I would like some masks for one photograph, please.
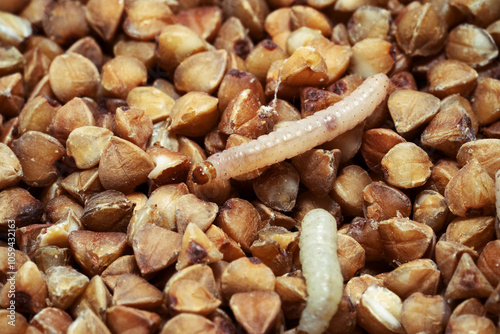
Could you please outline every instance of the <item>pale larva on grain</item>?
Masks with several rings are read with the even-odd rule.
[[[299,243],[300,253],[300,259],[302,266],[302,271],[306,280],[307,294],[307,304],[301,315],[298,331],[310,334],[320,334],[324,332],[329,324],[330,320],[337,310],[339,304],[343,293],[343,278],[340,269],[337,253],[337,227],[335,218],[327,211],[323,209],[315,209],[308,212],[302,220]]]
[[[204,162],[196,167],[193,172],[193,179],[196,183],[203,184],[215,179],[228,179],[284,160],[298,155],[326,142],[351,129],[368,117],[374,110],[386,97],[389,80],[385,74],[376,74],[366,80],[350,95],[338,103],[301,120],[244,144],[223,151],[212,155]]]

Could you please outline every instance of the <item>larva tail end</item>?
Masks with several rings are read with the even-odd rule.
[[[197,184],[198,184],[202,185],[207,183],[214,179],[216,176],[216,171],[214,167],[210,162],[206,161],[202,162],[204,163],[199,164],[193,169],[192,176],[193,181]]]

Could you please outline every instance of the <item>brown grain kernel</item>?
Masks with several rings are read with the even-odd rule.
[[[259,238],[254,242],[250,248],[252,255],[260,260],[271,269],[276,276],[280,276],[290,272],[292,267],[293,254],[297,246],[298,240],[298,233],[293,231],[293,233],[282,227],[267,227],[259,231]]]
[[[301,222],[303,218],[309,211],[313,209],[320,208],[324,209],[334,216],[339,226],[343,221],[343,217],[340,206],[329,196],[320,197],[316,196],[309,191],[307,191],[300,194],[297,198],[297,202],[292,213],[294,218],[296,222]]]
[[[195,223],[189,223],[185,229],[182,239],[182,243],[177,262],[176,269],[179,270],[191,265],[200,263],[207,264],[222,260],[223,255],[203,232]]]
[[[487,243],[481,253],[477,262],[477,265],[479,269],[493,286],[497,286],[500,281],[500,274],[498,260],[499,259],[498,254],[500,250],[500,241],[496,240]]]
[[[43,229],[50,226],[50,224],[40,224],[34,223],[24,227],[20,227],[16,229],[15,234],[16,238],[16,242],[18,245],[19,249],[23,252],[32,254],[32,252],[36,247],[36,239]],[[21,265],[26,261],[21,261]],[[7,259],[7,257],[4,258]]]
[[[319,30],[326,37],[330,37],[332,32],[332,24],[330,20],[326,15],[319,11],[311,7],[300,5],[296,5],[291,7],[290,18],[290,23],[292,31],[300,28],[305,26],[315,30]]]
[[[320,53],[313,49],[305,48],[298,48],[283,64],[281,71],[281,79],[284,84],[295,86],[301,86],[310,85],[314,86],[327,84],[326,80],[328,79],[327,66],[323,58]]]
[[[72,322],[71,316],[67,313],[57,308],[53,307],[47,307],[34,316],[30,321],[30,325],[37,329],[42,333],[48,333],[46,332],[57,333],[67,333],[68,329]]]
[[[101,183],[105,189],[114,189],[126,193],[130,193],[139,185],[147,181],[147,176],[154,168],[154,163],[151,157],[137,146],[130,142],[120,138],[112,136],[108,141],[102,152],[99,167],[99,178]]]
[[[301,103],[301,114],[302,118],[309,116],[313,114],[318,111],[325,109],[330,106],[338,102],[342,99],[339,95],[329,91],[313,87],[304,87],[301,91],[300,95]]]
[[[21,135],[28,131],[38,131],[48,133],[49,131],[49,127],[55,115],[57,110],[61,106],[55,101],[50,99],[45,96],[38,96],[26,102],[19,115],[19,122],[18,133]]]
[[[371,333],[404,333],[401,323],[401,316],[403,303],[399,297],[388,289],[377,285],[369,286],[362,295],[359,302],[356,307],[357,324]],[[380,314],[380,310],[381,308],[385,310],[382,316]]]
[[[387,152],[381,162],[383,175],[387,182],[392,185],[402,188],[412,188],[420,186],[424,184],[430,176],[432,164],[428,155],[425,151],[415,144],[410,142],[404,142],[396,145]]]
[[[435,295],[439,284],[440,274],[436,264],[431,259],[418,259],[403,264],[392,271],[385,274],[382,279],[385,287],[397,294],[401,298],[404,300],[411,296],[414,293],[421,293],[427,295]]]
[[[59,266],[50,267],[46,272],[48,293],[52,305],[63,310],[64,310],[71,306],[75,300],[87,287],[89,280],[86,276],[80,273],[71,267]]]
[[[489,25],[486,30],[490,34],[497,45],[497,47],[500,43],[500,20],[497,20]]]
[[[458,217],[451,221],[446,230],[446,240],[458,242],[480,252],[488,242],[494,239],[494,217],[482,216],[480,217],[464,218]]]
[[[134,330],[146,332],[155,332],[160,325],[161,320],[160,316],[154,313],[125,306],[112,306],[107,311],[107,321],[106,323],[109,329],[113,332],[125,332],[133,328]]]
[[[218,206],[214,203],[204,201],[189,193],[188,195],[182,196],[175,202],[175,216],[177,231],[182,234],[185,232],[187,226],[191,223],[193,223],[203,231],[207,230],[215,219],[218,212]]]
[[[345,24],[343,23],[338,23],[336,24],[335,24],[332,30],[332,36],[331,38],[333,43],[343,46],[350,46],[350,42],[349,40],[347,28]]]
[[[108,289],[105,285],[101,277],[96,274],[90,281],[86,289],[82,295],[76,301],[71,308],[71,313],[75,318],[82,312],[87,309],[88,309],[95,313],[101,320],[106,321],[106,309],[111,305],[112,301],[112,297]]]
[[[69,235],[72,231],[83,230],[83,225],[81,224],[80,217],[76,215],[73,211],[69,211],[67,214],[60,219],[54,224],[42,229],[36,239],[36,248],[51,246],[54,246],[62,248],[69,248]]]
[[[283,162],[271,166],[260,176],[253,181],[253,188],[257,197],[265,204],[274,209],[282,211],[291,211],[295,205],[298,192],[300,178],[298,173],[291,163]]]
[[[7,273],[16,271],[26,262],[31,260],[26,253],[21,250],[15,250],[10,255],[14,261],[11,268],[8,259],[8,247],[0,247],[0,253],[2,256],[0,262],[0,283],[5,284],[10,275]]]
[[[483,6],[479,6],[477,1],[473,0],[450,0],[450,5],[459,9],[463,14],[467,16],[467,21],[480,26],[485,26],[499,18],[500,14],[500,6],[495,2],[490,0],[485,2]]]
[[[0,143],[0,190],[2,190],[9,187],[16,186],[21,179],[23,175],[21,163],[14,153],[6,144]]]
[[[228,300],[236,293],[255,291],[273,291],[275,286],[275,276],[270,268],[265,265],[257,258],[250,258],[244,257],[232,261],[225,269],[222,274],[221,281],[222,295],[226,301]]]
[[[136,58],[128,56],[117,56],[104,64],[102,70],[102,77],[101,84],[105,91],[111,96],[126,99],[128,94],[133,88],[146,83],[147,79],[147,70],[144,64]]]
[[[444,196],[446,186],[453,177],[458,173],[459,169],[458,163],[454,160],[446,159],[439,159],[434,165],[432,169],[428,184],[428,188],[437,191]]]
[[[175,217],[175,201],[182,196],[189,193],[188,187],[183,183],[177,183],[179,184],[174,184],[162,186],[152,191],[146,204],[148,206],[156,206],[159,211],[160,216],[162,221],[162,226],[171,230],[176,230]]]
[[[222,10],[216,6],[203,6],[205,7],[194,8],[179,12],[176,16],[176,21],[188,27],[197,33],[199,36],[208,41],[213,41],[222,23]]]
[[[449,283],[454,272],[463,253],[468,253],[475,261],[478,257],[478,254],[475,250],[464,245],[458,242],[452,241],[440,241],[436,244],[435,251],[436,262],[441,273],[443,279],[445,283]]]
[[[435,333],[440,333],[444,331],[450,315],[450,307],[446,300],[441,295],[429,296],[428,296],[418,292],[411,295],[404,301],[401,318],[402,325],[406,332],[410,334],[415,334],[420,332]]]
[[[291,276],[280,276],[276,278],[276,284],[275,289],[279,296],[282,302],[282,309],[284,314],[286,318],[292,319],[296,319],[300,318],[300,315],[306,304],[307,291],[306,290],[305,279],[301,277]]]
[[[85,206],[81,220],[86,229],[96,231],[107,231],[126,232],[127,226],[130,220],[134,208],[134,204],[126,198],[124,194],[114,190],[107,190],[102,192],[98,193],[91,197],[86,201]]]
[[[54,41],[46,36],[38,35],[33,35],[28,38],[26,42],[26,51],[38,48],[52,61],[56,56],[64,53],[63,48]]]
[[[95,126],[95,120],[93,114],[96,108],[93,100],[75,97],[56,110],[49,127],[49,134],[61,142],[62,145],[66,146],[66,141],[70,133],[75,129],[84,126]]]
[[[372,219],[368,219],[357,217],[352,220],[347,229],[346,234],[351,237],[358,242],[365,251],[365,261],[376,261],[380,260],[384,258],[384,252],[383,247],[378,230],[379,223]]]
[[[350,165],[345,167],[344,167],[333,183],[333,188],[330,194],[335,201],[341,206],[343,214],[351,216],[363,216],[362,206],[363,208],[363,189],[372,182],[370,176],[360,167],[356,165]]]
[[[24,101],[24,97],[25,91],[23,83],[23,76],[19,73],[15,73],[13,74],[0,77],[0,102],[3,107],[0,114],[8,118],[18,116],[25,105]]]
[[[245,60],[245,64],[247,71],[251,73],[259,80],[261,84],[265,84],[266,80],[267,73],[271,65],[275,61],[280,60],[284,60],[287,56],[285,52],[276,44],[270,40],[265,39],[254,47],[247,56]]]
[[[500,91],[500,81],[492,78],[484,78],[479,80],[473,95],[472,106],[474,113],[477,118],[480,125],[486,125],[492,123],[500,118],[500,100],[498,96]]]
[[[272,127],[271,120],[271,113],[266,109],[261,107],[259,96],[250,89],[245,89],[234,97],[229,103],[222,115],[218,128],[220,132],[228,135],[233,134],[237,134],[254,139],[261,135],[268,133]]]
[[[63,45],[85,36],[90,32],[85,17],[85,11],[84,6],[80,3],[71,1],[51,2],[47,7],[46,14],[43,19],[43,27],[45,34],[57,42],[58,44]]]
[[[421,126],[427,123],[438,113],[440,105],[440,100],[436,97],[430,94],[418,91],[406,90],[399,90],[390,95],[388,102],[388,108],[395,125],[396,130],[401,136],[409,135]]]
[[[174,313],[185,312],[203,315],[207,315],[212,312],[220,305],[221,301],[216,298],[201,284],[194,280],[188,279],[184,279],[174,282],[170,287],[167,296],[170,308]]]
[[[67,155],[73,158],[78,168],[85,169],[94,167],[99,163],[103,149],[107,142],[113,135],[113,133],[107,129],[94,126],[83,126],[72,130],[66,141]]]
[[[480,333],[491,334],[495,333],[495,326],[493,322],[489,319],[485,317],[472,314],[465,314],[450,320],[447,326],[446,332],[451,333],[457,333],[464,332],[468,331],[472,329]]]
[[[447,58],[459,60],[474,68],[486,65],[495,59],[498,55],[498,49],[489,33],[485,30],[479,27],[469,24],[464,23],[451,30],[449,34],[449,39],[445,49]]]
[[[57,179],[57,175],[54,163],[60,159],[65,153],[65,149],[55,138],[43,133],[36,131],[29,131],[24,134],[18,139],[13,142],[12,147],[14,152],[19,159],[23,170],[23,181],[32,186],[39,187],[48,185]]]
[[[80,39],[71,46],[66,52],[74,52],[82,55],[91,60],[94,65],[99,69],[102,67],[103,61],[103,54],[100,46],[94,38],[88,36]]]
[[[21,72],[23,68],[24,64],[24,60],[23,55],[19,52],[17,48],[10,46],[12,47],[0,47],[0,57],[2,58],[2,62],[0,64],[0,76],[5,76],[17,72]]]
[[[56,246],[48,246],[46,247],[41,247],[37,249],[33,253],[33,259],[37,266],[41,271],[46,272],[50,268],[54,266],[69,266],[73,261],[69,248],[60,248]]]
[[[47,306],[47,302],[48,292],[46,283],[42,274],[34,263],[30,261],[27,261],[18,269],[15,275],[15,288],[16,292],[14,298],[17,311],[33,314],[37,314],[38,313]]]
[[[181,249],[181,244],[182,236],[177,233],[158,226],[154,224],[145,223],[137,228],[137,230],[132,237],[132,243],[137,264],[143,275],[156,272],[169,266],[176,260]],[[150,245],[156,245],[153,247]]]
[[[164,298],[167,305],[169,302],[168,298],[168,294],[170,291],[170,287],[179,282],[183,280],[192,280],[196,281],[210,294],[218,298],[219,291],[215,280],[214,273],[209,265],[201,264],[194,264],[174,273],[169,279],[166,284],[164,290],[165,297]]]
[[[494,181],[476,159],[472,159],[463,167],[459,171],[448,183],[445,190],[445,195],[450,211],[454,214],[462,217],[493,214],[494,210]]]
[[[406,54],[414,56],[428,56],[436,54],[443,48],[446,37],[446,25],[442,18],[430,3],[405,11],[397,24],[396,38],[400,47],[403,49]]]
[[[219,114],[217,107],[218,99],[202,92],[196,92],[192,91],[184,95],[175,101],[171,113],[171,123],[168,129],[174,133],[194,137],[199,137],[208,133],[216,124]]]
[[[494,178],[496,172],[500,167],[500,161],[498,161],[496,152],[500,149],[500,140],[496,139],[478,139],[478,140],[467,143],[461,146],[457,154],[457,161],[461,167],[474,160],[475,158],[478,162],[491,177]]]
[[[366,163],[370,169],[381,174],[381,163],[382,159],[389,150],[397,144],[405,142],[405,139],[392,130],[383,128],[378,128],[374,129],[370,129],[363,132],[362,143],[360,149],[362,155]]]
[[[290,23],[290,13],[291,9],[288,7],[281,7],[283,8],[278,8],[273,11],[266,16],[264,24],[264,28],[269,35],[274,39],[274,37],[281,33],[287,32],[291,32]]]
[[[297,96],[299,91],[298,87],[291,86],[281,82],[281,74],[280,70],[284,63],[284,61],[275,61],[271,66],[268,72],[266,80],[265,93],[266,97],[270,99],[276,96],[277,98],[284,99],[293,99]]]
[[[72,173],[62,180],[60,182],[60,186],[66,191],[74,198],[83,204],[93,195],[103,190],[103,188],[99,181],[98,168],[94,168],[89,170],[77,171]]]
[[[183,60],[196,53],[207,51],[208,49],[206,42],[192,30],[185,26],[178,24],[166,26],[158,37],[157,40],[157,47],[155,51],[155,58],[159,66],[168,72],[173,73],[177,67]]]
[[[230,3],[223,3],[223,12],[227,17],[234,16],[241,20],[242,24],[248,29],[250,37],[253,39],[258,40],[262,39],[264,32],[264,18],[269,14],[269,9],[265,0],[236,0]]]
[[[449,216],[449,210],[444,196],[433,190],[424,190],[418,194],[415,200],[413,210],[413,220],[430,226],[436,233],[442,230],[446,223]]]
[[[152,87],[134,87],[128,93],[126,99],[128,105],[133,108],[134,107],[139,108],[144,110],[151,120],[154,123],[165,120],[170,116],[175,100],[159,89]]]
[[[134,107],[129,109],[121,107],[116,109],[115,124],[115,132],[118,136],[131,142],[144,150],[145,150],[150,137],[153,131],[153,124],[151,119],[144,110]]]
[[[278,319],[281,307],[281,301],[277,293],[273,291],[253,291],[251,292],[242,292],[233,295],[229,303],[230,307],[234,314],[237,322],[249,333],[264,333],[270,330]]]
[[[497,286],[493,291],[486,301],[485,304],[485,309],[490,313],[497,314],[499,313],[500,295],[499,285],[497,285]]]
[[[125,255],[118,258],[105,269],[101,275],[102,279],[108,287],[112,290],[116,287],[116,282],[120,275],[127,273],[140,274],[140,271],[137,265],[134,255]]]
[[[230,53],[234,53],[243,59],[245,59],[248,54],[253,47],[253,43],[248,34],[248,30],[246,30],[241,21],[236,17],[232,16],[227,19],[221,26],[218,33],[217,37],[214,43],[215,49],[223,49]]]
[[[314,39],[319,38],[323,38],[321,31],[309,28],[310,27],[302,27],[295,30],[288,35],[286,41],[286,50],[289,55],[291,55],[298,49],[305,46]]]
[[[359,269],[363,268],[365,264],[365,252],[363,247],[353,238],[345,234],[338,233],[338,244],[337,253],[342,275],[344,282],[348,281],[353,277]]]
[[[126,273],[128,274],[122,274],[117,280],[113,296],[113,301],[114,305],[134,307],[141,309],[152,309],[161,305],[163,300],[161,291],[138,275]]]
[[[174,79],[174,83],[177,90],[186,92],[193,91],[198,91],[205,92],[209,94],[213,93],[219,85],[226,70],[228,57],[228,53],[223,50],[218,50],[216,51],[206,51],[195,54],[183,60],[175,70]],[[204,77],[200,80],[199,76],[200,71],[204,72]]]
[[[162,185],[181,182],[185,180],[189,170],[190,162],[190,158],[182,153],[175,152],[160,146],[152,146],[145,151],[151,156],[155,164],[155,168],[148,174],[148,179],[152,180],[154,184],[160,186]]]
[[[352,48],[352,52],[351,61],[349,67],[350,71],[361,76],[361,77],[366,78],[377,73],[387,73],[392,69],[394,62],[392,55],[392,44],[386,41],[378,38],[366,38],[356,43]]]
[[[364,6],[357,9],[350,18],[348,25],[348,32],[349,40],[353,45],[362,40],[368,38],[373,38],[386,39],[388,35],[390,26],[390,14],[388,10],[373,6]]]
[[[421,141],[424,146],[436,149],[451,157],[455,157],[461,146],[468,142],[474,141],[476,137],[471,118],[465,109],[460,106],[456,103],[452,104],[443,104],[438,114],[433,118],[429,124],[421,134]]]
[[[207,236],[210,240],[217,248],[223,255],[223,261],[227,261],[230,262],[238,258],[245,257],[245,254],[238,243],[227,235],[223,230],[215,225],[211,225],[206,232]]]
[[[230,198],[234,195],[234,190],[231,184],[231,180],[214,181],[204,185],[199,185],[193,181],[192,172],[194,168],[194,163],[198,163],[203,161],[203,159],[199,159],[195,160],[192,156],[192,165],[187,178],[186,182],[190,191],[191,192],[200,198],[207,201],[216,203],[221,206]],[[198,145],[196,149],[202,150]]]
[[[37,96],[46,96],[52,99],[56,99],[56,97],[54,94],[50,85],[49,75],[47,75],[42,78],[34,88],[29,97],[28,100],[30,100]]]
[[[346,283],[345,288],[345,293],[349,299],[350,299],[354,306],[356,306],[361,298],[362,295],[369,286],[374,285],[383,286],[383,281],[379,278],[366,274],[362,274],[362,275],[354,277]]]
[[[435,241],[435,235],[432,229],[428,226],[411,220],[407,218],[392,218],[392,219],[381,221],[379,225],[379,229],[380,237],[384,246],[384,251],[387,259],[396,263],[404,263],[421,258],[431,250]]]
[[[198,315],[187,313],[180,313],[167,321],[160,332],[160,334],[180,334],[190,332],[195,332],[211,334],[217,334],[217,329],[216,325],[205,317]]]
[[[79,231],[72,231],[69,236],[69,243],[75,259],[85,272],[91,275],[100,274],[111,263],[116,259],[121,256],[126,246],[126,234],[117,232],[105,232]]]
[[[219,102],[218,108],[221,115],[230,103],[232,99],[245,89],[250,89],[255,94],[262,105],[266,102],[262,85],[252,73],[240,71],[241,70],[231,69],[224,76],[221,82],[217,95]]]
[[[242,199],[234,198],[227,200],[221,208],[218,216],[215,221],[216,225],[218,226],[241,246],[245,251],[249,251],[251,245],[257,238],[257,232],[261,227],[260,217],[258,212],[251,203]]]
[[[408,197],[401,191],[388,185],[383,182],[372,182],[363,189],[363,198],[364,202],[363,209],[366,218],[370,218],[379,221],[389,219],[400,215],[404,217],[409,217],[411,210],[411,203]]]
[[[96,94],[99,86],[100,75],[94,64],[87,58],[79,54],[70,52],[55,57],[50,66],[49,71],[49,75],[50,85],[54,93],[61,102],[66,103],[75,97],[84,96],[93,98]]]
[[[99,318],[96,314],[89,310],[83,310],[73,322],[68,329],[68,333],[75,334],[85,333],[88,331],[95,333],[111,334],[111,333],[108,329],[103,321],[99,319]]]
[[[49,73],[49,69],[51,60],[44,54],[40,48],[35,48],[28,51],[24,54],[25,60],[24,77],[24,81],[26,86],[26,90],[27,94],[31,93],[33,89],[43,77]]]
[[[28,330],[29,326],[27,321],[24,315],[15,311],[12,313],[6,309],[2,309],[0,312],[0,326],[6,330],[6,334],[18,334],[29,333]],[[15,326],[11,326],[10,318],[11,314],[16,319]]]
[[[204,137],[203,143],[207,154],[210,155],[223,151],[226,147],[226,143],[228,139],[228,136],[220,132],[216,126],[208,132]],[[245,138],[247,137],[239,136]]]
[[[429,92],[440,98],[455,94],[459,94],[465,97],[469,96],[475,87],[478,74],[473,68],[460,61],[451,59],[439,62],[431,67],[427,74],[428,80],[430,84]]]
[[[137,0],[135,1],[125,2],[125,6],[126,18],[123,24],[123,29],[126,34],[134,39],[143,40],[149,40],[153,39],[161,32],[163,28],[171,24],[175,23],[175,18],[173,13],[166,2],[155,0]]]
[[[334,150],[331,151],[318,149],[314,149],[293,158],[292,163],[299,174],[301,182],[314,194],[321,197],[326,195],[333,189],[335,180],[337,174],[338,166],[340,162],[340,150]]]
[[[106,41],[110,41],[114,37],[121,19],[124,7],[124,2],[117,0],[108,1],[106,0],[90,0],[86,3],[85,10],[85,14],[87,21],[92,29],[102,38]]]
[[[145,67],[151,68],[156,65],[155,52],[156,45],[152,42],[129,40],[122,40],[115,44],[113,48],[113,52],[115,56],[130,56],[135,57],[144,63]]]
[[[272,120],[275,125],[274,129],[276,129],[276,125],[282,121],[284,125],[288,121],[295,121],[301,119],[301,115],[297,109],[290,103],[284,100],[280,99],[275,99],[272,103],[274,110],[272,117]]]
[[[352,54],[350,47],[337,45],[327,39],[323,37],[318,38],[314,38],[305,45],[315,49],[321,55],[325,62],[327,67],[328,81],[324,84],[329,84],[339,79],[344,74],[347,69],[349,65],[349,61]]]
[[[456,269],[446,289],[445,298],[460,299],[476,297],[480,298],[489,296],[493,290],[493,288],[486,278],[477,267],[469,254],[464,253],[461,257]]]

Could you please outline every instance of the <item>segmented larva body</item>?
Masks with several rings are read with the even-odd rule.
[[[343,278],[341,272],[337,254],[337,227],[335,218],[327,211],[323,209],[315,209],[308,212],[302,220],[299,243],[300,251],[300,259],[302,266],[302,271],[306,280],[307,292],[308,293],[306,306],[301,315],[298,331],[313,334],[320,334],[324,332],[328,326],[331,318],[336,312],[342,296],[343,290]]]
[[[216,178],[227,179],[273,164],[298,155],[326,142],[351,129],[368,117],[386,96],[389,80],[385,74],[377,74],[367,79],[350,95],[336,104],[298,121],[288,126],[280,128],[268,134],[249,142],[212,155],[202,164],[195,168],[193,175],[194,181],[201,184],[206,183]]]

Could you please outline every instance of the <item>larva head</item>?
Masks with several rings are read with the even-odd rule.
[[[195,183],[202,185],[207,183],[214,179],[217,175],[216,171],[214,167],[211,162],[205,161],[194,167],[192,174],[192,178]]]

